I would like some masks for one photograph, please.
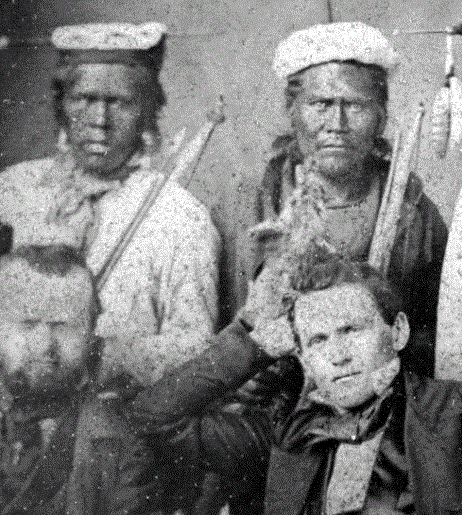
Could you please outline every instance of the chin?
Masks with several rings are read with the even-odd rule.
[[[39,396],[46,396],[73,389],[80,383],[83,375],[82,369],[61,369],[53,371],[33,374],[29,372],[21,371],[6,379],[6,383],[11,394],[16,397],[20,397],[28,395]]]
[[[93,175],[104,176],[111,173],[116,167],[111,165],[104,157],[99,157],[101,158],[89,159],[83,160],[81,166],[83,170],[88,173]]]
[[[357,393],[346,396],[340,396],[336,399],[333,400],[337,405],[345,409],[353,409],[359,407],[368,401],[373,397],[374,393],[369,392],[367,393]]]
[[[318,161],[318,172],[322,175],[329,178],[333,178],[342,177],[346,175],[350,175],[352,171],[357,168],[357,162],[349,159],[340,159],[322,159]]]

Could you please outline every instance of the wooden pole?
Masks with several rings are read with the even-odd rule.
[[[401,152],[402,130],[395,140],[391,165],[375,228],[368,260],[369,264],[386,275],[388,270],[392,249],[396,238],[401,209],[410,172],[410,163],[413,149],[418,138],[424,113],[424,107],[421,103]]]

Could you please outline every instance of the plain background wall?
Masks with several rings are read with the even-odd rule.
[[[58,25],[86,22],[144,22],[157,19],[169,27],[166,57],[161,77],[168,101],[161,115],[160,125],[165,141],[185,126],[191,138],[205,121],[205,112],[213,106],[220,94],[224,94],[226,122],[218,126],[189,187],[190,191],[208,207],[226,243],[223,266],[229,286],[224,297],[229,316],[236,307],[242,268],[243,232],[253,221],[253,195],[262,175],[272,139],[288,127],[282,108],[282,87],[271,70],[272,56],[277,43],[291,32],[327,20],[327,0],[164,0],[155,2],[143,0],[1,0],[0,32],[17,41],[25,37],[43,37]],[[461,154],[457,149],[441,161],[434,156],[429,144],[431,104],[443,81],[445,54],[445,35],[393,35],[395,30],[440,29],[462,22],[459,0],[331,0],[334,21],[361,21],[377,27],[391,39],[403,58],[401,68],[392,81],[387,134],[392,139],[396,125],[410,121],[419,102],[423,101],[426,110],[416,171],[424,181],[426,192],[439,208],[445,220],[449,225],[456,198],[462,185]],[[54,51],[46,45],[15,46],[0,52],[0,69],[2,80],[0,100],[0,168],[19,161],[54,154],[56,129],[51,111],[50,79],[55,58]],[[459,37],[455,43],[456,73],[462,77],[462,45]]]

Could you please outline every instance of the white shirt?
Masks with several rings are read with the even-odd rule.
[[[194,357],[207,347],[206,338],[212,334],[217,317],[218,258],[220,239],[205,207],[189,193],[175,184],[169,184],[162,192],[140,226],[100,293],[103,312],[98,318],[95,334],[105,338],[103,369],[123,367],[144,383],[149,383],[160,378],[166,370]],[[151,171],[147,165],[148,160],[140,158],[130,176],[124,181],[98,181],[81,175],[78,179],[79,186],[74,196],[78,197],[78,191],[99,193],[109,189],[97,202],[92,203],[86,198],[76,203],[76,211],[69,216],[55,218],[56,211],[65,196],[73,195],[74,190],[62,186],[72,173],[65,159],[58,157],[27,162],[12,166],[0,174],[0,222],[13,226],[13,248],[26,244],[65,243],[79,247],[85,242],[87,263],[95,275],[99,271],[120,235],[133,217],[153,181],[162,181],[162,175]]]

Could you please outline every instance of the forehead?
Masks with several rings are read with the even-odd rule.
[[[346,325],[355,320],[364,319],[374,319],[379,312],[374,299],[371,294],[364,286],[356,284],[346,284],[336,287],[320,291],[314,291],[300,297],[295,304],[295,323],[297,328],[306,331],[325,331],[330,328]]]
[[[76,79],[71,89],[72,92],[90,92],[112,94],[130,95],[134,93],[135,88],[141,77],[141,72],[126,65],[120,64],[106,64],[108,63],[96,64],[82,64],[77,67],[75,71]]]
[[[378,88],[371,69],[364,66],[356,66],[350,63],[345,63],[329,62],[308,68],[301,74],[304,91],[308,94],[324,96],[349,96],[354,95],[369,98],[367,99],[378,100]]]
[[[93,301],[93,290],[91,280],[88,273],[79,267],[74,267],[66,277],[44,275],[31,268],[24,260],[16,260],[10,263],[4,264],[0,270],[0,320],[11,319],[15,320],[34,319],[41,319],[64,322],[80,320],[87,321],[90,313],[90,307]]]

